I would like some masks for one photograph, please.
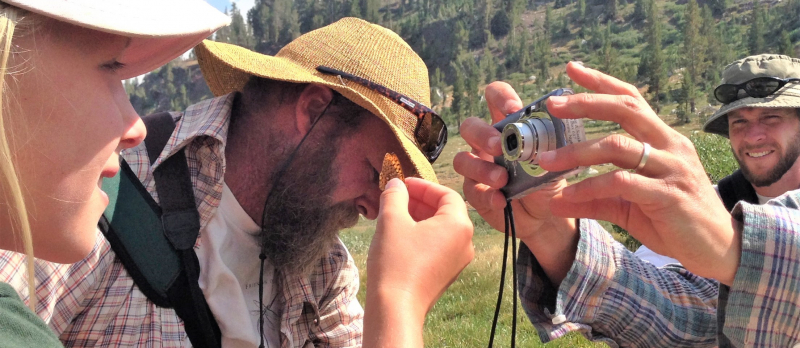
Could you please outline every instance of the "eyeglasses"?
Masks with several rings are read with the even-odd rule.
[[[429,162],[433,163],[441,153],[447,141],[447,129],[446,125],[442,119],[435,111],[424,105],[404,95],[379,84],[351,74],[325,66],[318,66],[317,70],[323,74],[337,75],[341,77],[360,84],[390,99],[416,116],[418,119],[414,132],[414,137],[418,145],[419,150],[425,155]]]
[[[793,82],[800,82],[800,78],[791,78],[783,79],[775,77],[758,77],[740,84],[724,84],[717,87],[714,91],[714,95],[717,100],[723,104],[727,104],[739,99],[739,91],[744,90],[748,96],[755,98],[764,98],[774,93],[779,90],[788,83]]]

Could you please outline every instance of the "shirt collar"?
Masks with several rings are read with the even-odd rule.
[[[203,136],[214,139],[224,146],[227,136],[231,112],[234,100],[236,96],[237,92],[235,92],[215,98],[202,101],[189,107],[183,112],[178,121],[177,127],[172,136],[153,165],[154,169],[164,160],[196,139]]]

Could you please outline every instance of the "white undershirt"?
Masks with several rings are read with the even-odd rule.
[[[756,194],[756,195],[758,199],[758,204],[761,205],[765,204],[766,203],[770,200],[775,198],[776,197],[771,197],[763,196],[757,193]]]
[[[258,257],[260,250],[256,236],[260,230],[258,226],[240,205],[228,187],[223,182],[223,190],[219,206],[211,220],[201,231],[199,245],[196,250],[200,265],[199,285],[220,328],[222,336],[222,347],[256,347],[260,343],[258,335],[258,284],[260,261]],[[276,294],[273,284],[274,268],[266,260],[264,271],[264,304],[272,310],[265,310],[264,334],[266,347],[280,347],[280,318],[276,313],[283,299],[272,300]]]

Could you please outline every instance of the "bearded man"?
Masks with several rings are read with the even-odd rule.
[[[704,125],[703,131],[729,138],[732,152],[741,169],[720,181],[717,190],[729,212],[739,200],[754,204],[762,204],[789,191],[800,189],[800,166],[796,163],[800,154],[800,110],[791,97],[776,96],[762,100],[753,99],[748,93],[754,94],[777,90],[788,84],[800,83],[800,70],[797,59],[785,56],[764,54],[744,58],[728,66],[723,73],[724,83],[715,90],[715,97],[724,105],[708,119]],[[673,258],[657,254],[645,246],[640,246],[635,255],[658,266],[679,262]]]
[[[207,41],[194,49],[207,84],[217,97],[169,114],[176,125],[162,150],[148,151],[148,140],[122,155],[152,198],[160,200],[153,172],[178,153],[185,155],[201,228],[193,248],[199,264],[199,287],[220,332],[222,347],[360,347],[365,326],[372,327],[373,339],[404,346],[421,345],[421,330],[426,312],[471,258],[471,225],[464,202],[456,192],[438,185],[432,166],[446,142],[447,128],[431,108],[427,68],[419,56],[394,32],[355,18],[346,18],[297,38],[272,57],[232,45]],[[71,266],[40,263],[38,290],[42,316],[66,346],[141,346],[156,347],[221,346],[186,336],[190,329],[172,308],[159,307],[146,296],[101,235],[93,252],[84,260]],[[381,216],[370,252],[370,283],[380,288],[368,294],[369,310],[386,309],[365,325],[365,314],[356,298],[360,277],[352,258],[337,236],[338,230],[355,224],[361,215],[370,220]],[[382,195],[378,182],[386,154],[394,154],[407,178],[408,188],[393,179]],[[14,255],[2,255],[0,261],[14,271],[22,261]],[[416,238],[427,238],[426,245],[415,245]]]

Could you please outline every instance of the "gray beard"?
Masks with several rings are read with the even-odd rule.
[[[267,257],[278,272],[287,277],[306,276],[326,257],[337,240],[339,230],[355,225],[358,221],[359,215],[357,208],[350,202],[331,204],[331,195],[337,184],[338,169],[334,167],[334,160],[339,149],[338,137],[329,135],[320,142],[308,140],[298,152],[288,169],[274,186],[265,207],[261,243]]]
[[[762,176],[759,176],[751,171],[739,157],[737,151],[733,151],[734,157],[738,162],[744,176],[754,187],[767,187],[779,181],[792,167],[800,155],[800,134],[798,134],[791,141],[786,149],[784,156],[781,157],[776,165],[772,169]]]

